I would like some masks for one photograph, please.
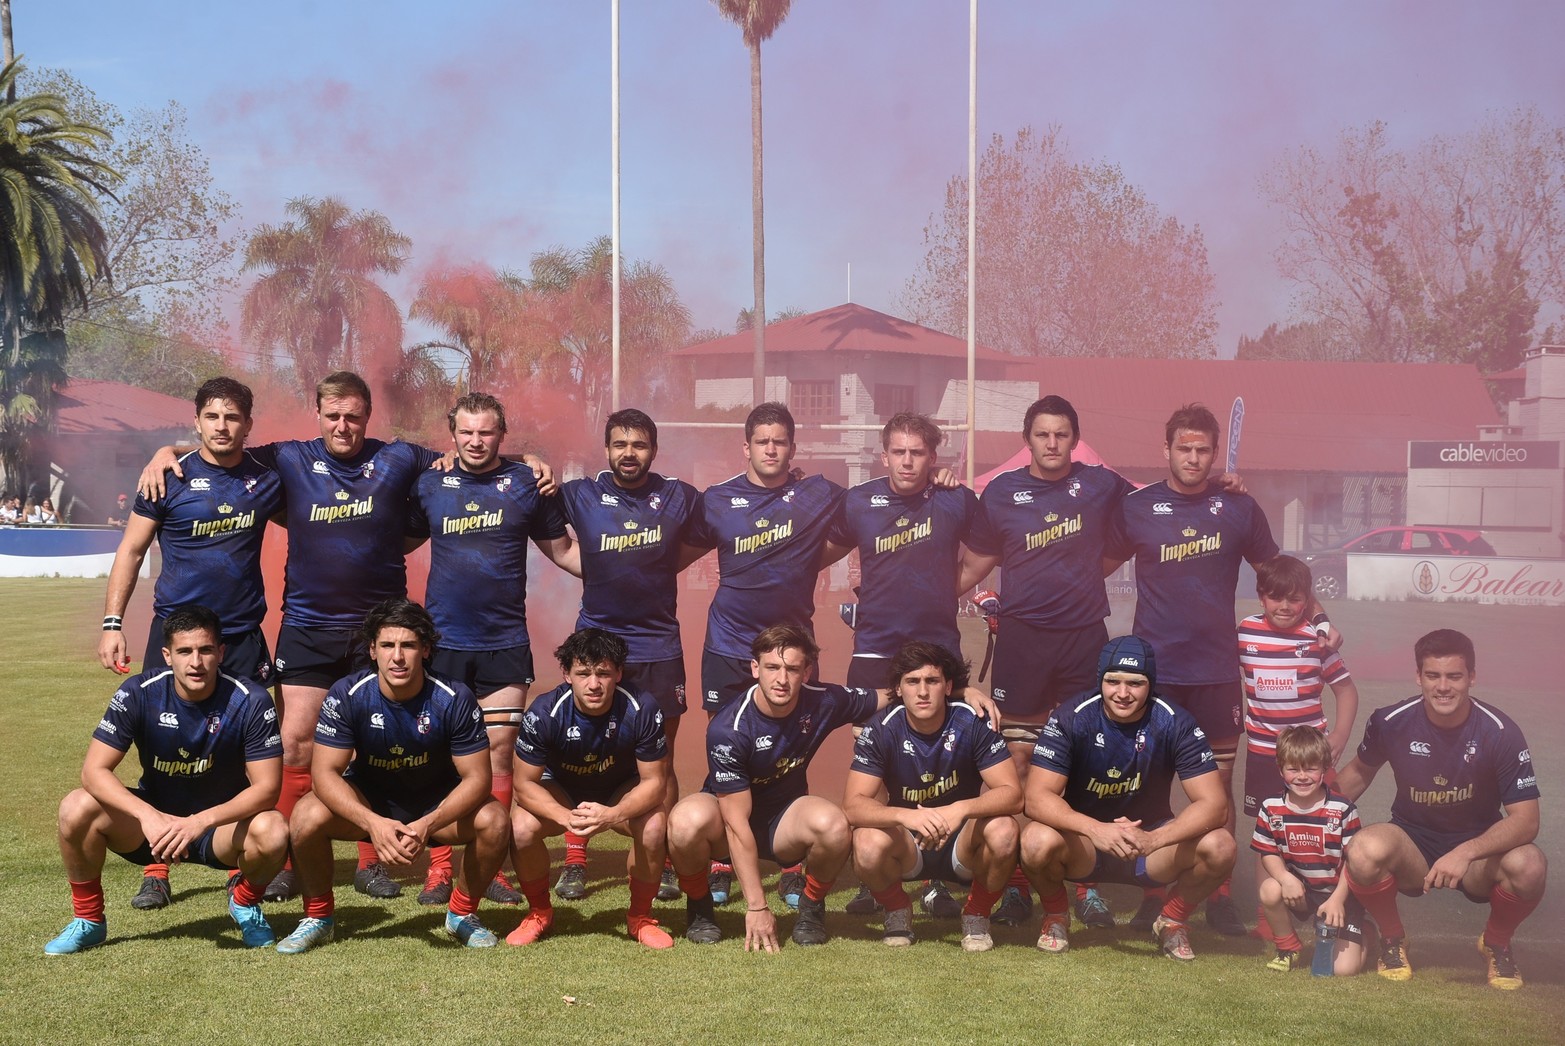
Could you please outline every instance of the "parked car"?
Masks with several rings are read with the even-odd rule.
[[[1316,595],[1322,598],[1334,598],[1342,595],[1346,587],[1346,554],[1365,553],[1428,556],[1474,555],[1492,556],[1497,554],[1480,530],[1419,525],[1379,527],[1362,534],[1333,549],[1291,553],[1311,567]]]

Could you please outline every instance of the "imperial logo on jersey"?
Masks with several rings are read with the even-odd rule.
[[[1162,543],[1159,548],[1160,562],[1180,562],[1188,558],[1211,555],[1222,552],[1222,537],[1220,533],[1197,536],[1199,532],[1192,528],[1186,528],[1181,534],[1189,540],[1172,544]]]
[[[769,527],[758,534],[735,538],[733,551],[735,555],[751,553],[774,542],[784,540],[792,536],[794,531],[793,520]],[[767,526],[768,521],[763,519],[757,523],[758,527]]]
[[[1140,789],[1142,781],[1142,775],[1138,772],[1133,778],[1121,781],[1110,781],[1100,782],[1094,777],[1090,778],[1084,787],[1088,791],[1100,799],[1111,797],[1132,795]],[[1109,770],[1108,775],[1113,777],[1118,771]]]
[[[1044,518],[1048,526],[1044,529],[1026,534],[1025,539],[1025,551],[1039,550],[1052,542],[1081,533],[1084,519],[1080,513],[1069,519],[1057,522],[1059,518],[1054,512]]]
[[[661,543],[664,531],[660,525],[646,530],[633,530],[627,533],[617,534],[604,533],[600,535],[598,550],[602,552],[621,552],[626,550]],[[632,522],[626,522],[627,528],[637,526]]]
[[[890,535],[876,538],[873,552],[878,555],[892,552],[908,544],[931,537],[933,533],[933,520],[927,520]]]
[[[211,758],[207,757],[192,759],[162,759],[154,756],[152,763],[153,768],[159,772],[171,776],[192,777],[202,775],[209,771],[212,767],[213,763]]]
[[[397,772],[412,768],[429,765],[430,753],[426,752],[419,754],[404,754],[401,748],[392,748],[388,756],[379,756],[371,755],[366,758],[367,765],[382,770]]]
[[[329,524],[345,520],[368,516],[374,512],[374,500],[373,496],[358,500],[341,500],[351,497],[345,492],[339,492],[337,496],[339,503],[332,505],[311,504],[307,518],[309,522],[323,522]]]
[[[208,537],[239,530],[251,529],[256,523],[256,513],[252,511],[241,515],[206,521],[192,521],[190,533],[194,537]],[[231,507],[224,506],[219,508],[220,513],[226,508],[231,511]]]
[[[469,515],[454,518],[444,516],[441,521],[442,527],[441,533],[446,535],[467,533],[468,531],[497,529],[503,525],[505,514],[503,508],[492,511],[474,511]],[[478,506],[468,505],[469,510],[476,510]]]

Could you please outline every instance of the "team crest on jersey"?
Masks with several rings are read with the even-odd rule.
[[[1134,747],[1137,752],[1145,751],[1146,743],[1146,734],[1144,729],[1138,729],[1135,738]]]
[[[361,473],[365,479],[372,478],[375,469],[375,463],[373,459],[364,463],[361,467]]]
[[[654,493],[649,497],[648,502],[650,509],[655,512],[659,511],[662,499],[660,494]]]
[[[1283,817],[1274,815],[1269,820],[1269,827],[1273,833],[1282,833],[1285,828],[1285,823]]]
[[[461,484],[459,477],[452,475],[447,475],[442,478],[442,486],[449,488],[459,488]]]
[[[1070,497],[1078,497],[1082,488],[1081,481],[1077,478],[1072,478],[1067,486],[1067,492]]]
[[[257,484],[258,480],[256,476],[246,476],[243,481],[244,486],[247,493],[252,492]]]
[[[873,507],[884,507],[889,505],[889,498],[884,495],[877,494],[870,497],[870,505]]]
[[[782,497],[783,502],[791,504],[796,494],[796,490],[790,488]]]
[[[604,739],[608,740],[613,738],[617,731],[617,720],[611,718],[608,722],[604,730]]]
[[[1326,831],[1334,833],[1340,831],[1341,825],[1341,817],[1334,814],[1328,817],[1326,824]]]
[[[1477,743],[1474,739],[1466,742],[1463,759],[1465,763],[1471,763],[1477,755]]]
[[[1219,516],[1223,508],[1223,500],[1219,497],[1214,497],[1209,500],[1209,512],[1215,516]]]
[[[509,490],[513,482],[513,477],[509,475],[500,478],[496,483],[495,488],[499,493],[504,493]]]
[[[798,728],[801,733],[807,735],[811,733],[813,728],[812,715],[806,711],[798,720]]]
[[[431,718],[429,712],[426,710],[420,712],[416,721],[417,731],[421,734],[428,734],[431,729]]]
[[[216,735],[221,728],[222,721],[220,714],[214,714],[207,717],[207,733]]]
[[[956,735],[954,731],[947,731],[944,738],[943,743],[944,750],[948,752],[953,752],[956,739]]]

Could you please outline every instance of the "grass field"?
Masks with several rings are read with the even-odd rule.
[[[840,912],[850,889],[830,898],[832,943],[816,950],[787,947],[776,956],[746,955],[738,941],[653,955],[623,938],[623,853],[595,842],[588,900],[559,906],[555,935],[530,948],[467,953],[438,934],[438,915],[405,897],[381,904],[339,888],[339,942],[297,959],[243,950],[225,912],[219,872],[177,867],[175,906],[145,914],[128,907],[138,871],[113,857],[107,869],[110,944],[77,957],[48,959],[40,948],[69,918],[69,900],[53,839],[58,798],[75,785],[84,746],[114,686],[93,655],[103,582],[43,579],[0,581],[0,753],[0,900],[0,1041],[475,1042],[495,1041],[628,1043],[773,1040],[847,1043],[1194,1042],[1528,1043],[1565,1041],[1565,909],[1556,886],[1516,939],[1527,987],[1516,994],[1488,990],[1472,943],[1486,912],[1450,895],[1405,904],[1416,977],[1403,985],[1368,976],[1327,980],[1267,973],[1259,942],[1219,938],[1196,924],[1197,962],[1183,966],[1160,958],[1151,942],[1128,930],[1075,932],[1068,956],[1048,957],[1031,948],[1037,927],[996,932],[999,948],[982,956],[961,953],[954,924],[916,920],[920,943],[910,951],[882,947],[877,928]],[[1565,849],[1565,813],[1558,782],[1565,779],[1565,686],[1558,666],[1565,609],[1343,603],[1333,608],[1367,710],[1413,692],[1410,643],[1430,627],[1461,627],[1479,643],[1479,695],[1509,708],[1527,732],[1545,790],[1542,846],[1557,864]],[[811,780],[822,794],[840,793],[847,743],[836,737],[820,754]],[[687,789],[699,784],[701,732],[694,716],[678,741],[678,772]],[[1361,804],[1368,820],[1384,819],[1389,782],[1379,780]],[[1235,886],[1247,915],[1253,907],[1251,862],[1242,858]],[[502,934],[514,927],[518,912],[485,905],[484,918]],[[275,928],[290,930],[299,915],[297,901],[270,910]],[[742,935],[741,905],[718,916],[729,937]],[[662,908],[665,924],[683,929],[682,904]],[[1109,889],[1121,914],[1135,904],[1130,891]],[[819,627],[828,648],[841,643],[823,612]],[[1128,631],[1129,608],[1118,607],[1111,629]],[[979,622],[963,622],[976,661]],[[145,622],[145,591],[130,612]],[[351,866],[342,848],[339,883]]]

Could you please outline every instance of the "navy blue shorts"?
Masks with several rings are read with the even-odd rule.
[[[1210,684],[1158,684],[1158,695],[1183,708],[1191,714],[1214,748],[1222,747],[1225,742],[1231,747],[1243,735],[1242,704],[1244,694],[1242,682],[1237,679],[1230,683]]]
[[[701,665],[702,708],[710,714],[715,714],[741,698],[748,689],[756,680],[751,670],[751,659],[728,657],[709,650],[703,650]]]
[[[382,817],[386,817],[407,824],[431,812],[445,799],[449,792],[434,796],[423,794],[391,796],[378,791],[365,788],[348,773],[343,776],[359,793],[373,812]]]
[[[1432,867],[1434,863],[1457,846],[1473,838],[1472,834],[1449,835],[1435,832],[1405,823],[1393,820],[1391,823],[1403,831],[1418,849],[1428,866]],[[1490,901],[1488,895],[1478,896],[1461,889],[1464,896],[1474,903],[1486,904]],[[1400,892],[1410,896],[1423,896],[1422,885],[1413,889],[1405,889]]]
[[[891,658],[866,655],[854,655],[850,660],[845,685],[851,688],[881,689],[894,689],[894,681],[890,677]]]
[[[209,867],[231,871],[236,866],[227,864],[218,859],[213,851],[213,837],[216,827],[206,831],[191,844],[181,862],[205,865]],[[165,863],[163,859],[153,856],[148,842],[144,839],[140,846],[129,852],[115,851],[119,856],[134,864],[141,866],[152,864]],[[144,801],[149,801],[147,795],[139,788],[131,788],[131,793]]]
[[[654,697],[666,720],[681,717],[687,709],[686,696],[686,673],[683,657],[650,662],[627,662],[624,666],[621,686],[631,693],[648,692]]]
[[[971,869],[959,869],[955,857],[955,848],[966,821],[958,825],[939,849],[933,851],[919,850],[919,860],[913,870],[903,877],[903,881],[920,881],[926,879],[933,879],[951,883],[966,884],[972,881]]]
[[[223,636],[224,655],[220,665],[220,671],[239,678],[258,681],[268,686],[274,681],[275,669],[268,644],[261,629],[257,627],[246,632]],[[144,657],[143,671],[151,671],[169,667],[162,654],[164,617],[153,616]]]
[[[280,627],[276,659],[278,680],[284,684],[329,689],[332,684],[356,669],[369,666],[370,660],[366,646],[358,631],[306,628],[285,623]]]
[[[507,687],[528,687],[534,680],[534,666],[529,644],[514,647],[480,651],[454,650],[436,647],[429,661],[429,672],[443,679],[463,682],[481,699]]]
[[[1059,703],[1075,697],[1090,694],[1098,690],[1097,659],[1109,636],[1103,620],[1079,629],[1043,629],[1025,622],[1004,618],[997,633],[991,679],[994,700],[1000,707],[1003,723],[1042,726]]]
[[[748,823],[756,842],[759,858],[781,864],[774,851],[775,834],[780,821],[792,803],[774,811],[753,811]]]

